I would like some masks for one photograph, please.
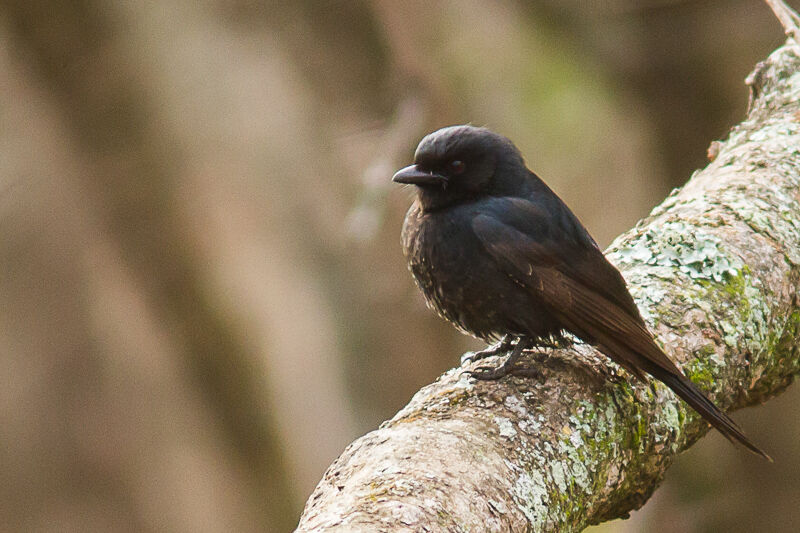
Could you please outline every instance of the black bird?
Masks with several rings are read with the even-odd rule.
[[[480,380],[495,380],[511,373],[524,350],[559,339],[565,331],[590,344],[643,381],[646,373],[663,382],[722,434],[767,459],[772,459],[745,436],[736,423],[704,395],[659,348],[641,317],[620,273],[607,259],[579,220],[554,192],[527,167],[519,151],[509,139],[483,128],[466,125],[443,128],[424,137],[417,148],[413,164],[395,173],[393,182],[416,185],[417,196],[406,216],[402,234],[404,250],[411,272],[431,307],[460,330],[496,345],[474,355],[476,359],[513,349],[503,364],[495,368],[481,367],[471,375]]]

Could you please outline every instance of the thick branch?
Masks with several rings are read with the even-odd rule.
[[[307,503],[298,531],[569,531],[624,515],[646,502],[676,455],[701,437],[709,427],[661,383],[637,383],[591,347],[579,345],[571,349],[549,352],[543,362],[529,361],[543,372],[545,380],[510,378],[497,382],[473,382],[454,369],[417,393],[408,406],[377,430],[352,443],[329,469]],[[726,141],[712,145],[713,161],[637,226],[614,242],[608,256],[621,269],[646,319],[669,355],[722,407],[731,409],[759,403],[784,389],[800,369],[800,305],[797,294],[800,265],[800,48],[791,40],[760,65],[750,79],[753,97],[747,120],[735,128]]]

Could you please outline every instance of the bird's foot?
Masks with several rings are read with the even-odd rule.
[[[518,369],[514,366],[520,358],[524,350],[530,347],[530,341],[524,339],[520,339],[515,346],[513,350],[502,364],[496,367],[483,366],[465,372],[477,380],[488,381],[497,380],[508,375],[525,375],[529,376],[538,375],[537,371],[531,368],[523,369]]]
[[[493,345],[490,346],[483,350],[475,352],[467,352],[462,356],[460,361],[462,366],[471,363],[506,352],[510,348],[515,338],[510,335],[505,335],[502,340]]]
[[[542,379],[544,376],[541,371],[531,366],[525,365],[516,365],[516,363],[509,365],[504,364],[497,367],[482,366],[465,372],[472,378],[482,381],[492,381],[500,379],[508,375],[519,377]]]

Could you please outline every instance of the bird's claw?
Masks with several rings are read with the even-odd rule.
[[[463,366],[475,362],[481,358],[477,355],[481,352],[476,352],[468,351],[461,356],[460,361],[460,365]]]
[[[508,374],[508,370],[503,369],[504,364],[497,367],[482,366],[472,370],[465,371],[466,374],[475,379],[482,381],[490,381],[499,379]]]
[[[462,355],[460,359],[461,366],[477,362],[478,361],[501,354],[504,351],[495,346],[489,349],[473,352],[467,352]]]
[[[515,375],[532,375],[537,372],[529,367],[519,374],[515,368],[516,364],[520,359],[523,352],[531,346],[530,340],[521,338],[503,363],[495,367],[485,366],[481,366],[473,370],[466,371],[470,376],[478,380],[487,381],[498,380],[510,374]],[[506,344],[506,339],[500,344]]]
[[[540,371],[530,366],[524,365],[514,365],[507,367],[504,364],[497,367],[482,366],[472,370],[467,370],[462,373],[470,377],[480,381],[492,381],[500,379],[506,376],[523,377],[542,379],[543,375]]]
[[[505,352],[510,348],[513,343],[514,338],[507,334],[501,341],[482,350],[473,352],[467,352],[463,354],[460,360],[462,366],[493,356],[495,356]]]

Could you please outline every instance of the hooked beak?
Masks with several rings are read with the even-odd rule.
[[[419,186],[432,185],[443,187],[447,184],[447,178],[443,175],[431,172],[427,172],[419,169],[416,165],[411,165],[400,170],[393,176],[392,181],[403,184],[411,184]]]

